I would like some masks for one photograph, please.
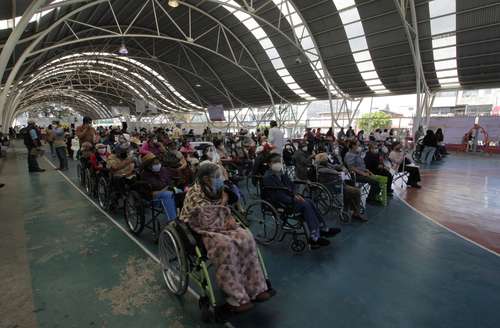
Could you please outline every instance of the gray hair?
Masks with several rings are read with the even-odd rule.
[[[220,173],[220,169],[218,165],[211,162],[205,161],[203,161],[199,166],[197,171],[196,180],[198,183],[202,183],[204,177],[208,176],[211,177],[215,176]]]

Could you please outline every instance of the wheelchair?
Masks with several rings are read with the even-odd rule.
[[[162,275],[169,291],[175,295],[180,296],[185,294],[191,281],[202,291],[198,302],[201,313],[201,317],[204,322],[220,322],[224,321],[224,314],[216,298],[214,286],[209,271],[212,265],[208,258],[207,253],[200,236],[195,232],[185,223],[179,220],[173,220],[161,232],[159,238],[159,255]],[[274,293],[263,259],[260,252],[257,247],[257,252],[259,260],[267,285],[269,292]],[[238,216],[234,217],[238,220]]]
[[[148,184],[140,181],[137,181],[130,186],[130,190],[127,194],[124,200],[124,217],[127,228],[133,234],[137,236],[141,234],[146,227],[152,231],[154,240],[157,242],[161,231],[161,223],[160,216],[164,214],[165,212],[160,200],[154,199],[153,192]],[[176,209],[181,210],[185,194],[184,192],[176,192],[175,187],[170,190],[173,193]],[[148,212],[151,215],[147,218]],[[173,220],[174,218],[169,218]]]
[[[322,179],[322,178],[317,172],[317,182],[326,188],[331,198],[331,209],[336,212],[339,222],[344,224],[350,222],[350,216],[346,211],[344,207],[344,182],[341,175],[329,175],[327,181]]]
[[[135,175],[128,177],[113,177],[109,170],[103,170],[97,179],[96,192],[99,206],[103,209],[112,211],[119,207],[120,201],[124,202],[130,190],[131,184],[132,186],[136,179]]]
[[[421,160],[421,156],[424,148],[423,141],[423,137],[420,138],[420,139],[416,141],[415,148],[412,154],[412,158],[415,162],[419,162]]]
[[[76,168],[78,181],[81,187],[85,189],[88,193],[87,188],[87,182],[88,178],[90,175],[90,164],[87,158],[80,157],[79,161]]]
[[[309,231],[302,214],[295,209],[295,204],[287,204],[272,202],[270,195],[274,192],[287,192],[290,197],[295,197],[296,193],[290,192],[287,188],[281,187],[262,187],[261,195],[263,199],[254,201],[248,206],[245,212],[244,221],[252,232],[257,242],[263,245],[271,245],[277,238],[280,243],[289,235],[293,238],[290,244],[291,250],[296,253],[301,253],[306,249],[308,242]],[[309,197],[307,195],[298,193],[305,199]],[[305,183],[300,181],[293,182],[299,184]]]

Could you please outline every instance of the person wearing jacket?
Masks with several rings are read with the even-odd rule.
[[[40,133],[36,127],[34,120],[30,120],[29,119],[24,138],[24,143],[27,148],[28,152],[28,157],[27,155],[28,162],[28,166],[29,172],[44,172],[45,170],[40,168],[37,159],[38,154],[41,148],[41,137]]]
[[[328,228],[325,222],[312,200],[303,198],[299,194],[295,194],[295,186],[286,174],[283,173],[283,166],[280,154],[271,154],[269,160],[270,167],[263,176],[263,196],[268,198],[272,203],[278,203],[287,206],[294,206],[295,210],[303,215],[309,231],[309,243],[312,249],[316,249],[330,244],[328,237],[332,237],[339,233],[341,229],[335,228]],[[283,190],[276,190],[272,188],[283,188]],[[269,188],[268,192],[265,188]]]
[[[430,165],[432,161],[437,148],[437,139],[433,131],[429,129],[429,130],[426,131],[426,134],[423,140],[424,149],[423,149],[421,157],[421,161],[427,164],[428,165]]]

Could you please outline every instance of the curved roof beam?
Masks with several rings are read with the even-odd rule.
[[[59,102],[59,99],[66,98],[71,98],[76,101],[86,103],[90,107],[95,110],[96,114],[101,117],[107,117],[111,116],[109,112],[105,106],[97,99],[89,95],[79,91],[75,90],[44,90],[34,95],[28,100],[25,102],[20,102],[23,104],[31,104],[41,98],[44,99],[48,99],[55,103]],[[18,106],[19,109],[14,110],[16,111],[23,108]]]
[[[97,0],[90,4],[82,6],[63,16],[59,19],[51,26],[41,33],[28,47],[12,70],[7,84],[11,85],[21,66],[26,58],[42,51],[56,48],[65,44],[60,44],[37,51],[34,51],[34,47],[52,30],[57,26],[63,23],[71,17],[76,14],[99,3],[103,3],[104,1]],[[255,74],[244,71],[247,75],[255,80],[268,94],[270,98],[270,102],[274,105],[273,94],[285,100],[277,92],[272,89],[263,74],[259,66],[243,43],[229,30],[215,18],[196,8],[191,9],[196,10],[218,24],[220,28],[237,41],[249,56],[255,66],[259,76],[262,81],[255,79]],[[120,37],[118,38],[129,37],[153,37],[149,35],[134,34],[120,35],[112,32],[112,35],[106,36],[99,35],[90,40]],[[174,38],[159,35],[158,37],[162,39],[193,45],[202,48],[201,44],[197,44],[194,40]],[[6,92],[5,91],[0,99],[0,105],[6,104],[5,103]],[[220,56],[223,55],[212,49],[204,47],[204,49]],[[75,40],[64,43],[67,45],[77,43]],[[231,61],[233,64],[238,65],[238,61],[232,61],[227,57],[224,59]],[[78,42],[88,41],[86,39],[78,40]],[[142,12],[137,13],[138,17]],[[100,27],[101,32],[104,30]],[[132,26],[133,22],[128,27]]]
[[[385,87],[380,79],[373,63],[370,51],[367,42],[364,30],[356,4],[354,0],[332,0],[337,10],[343,25],[354,60],[359,71],[365,83],[371,90],[377,94],[386,94],[390,92]]]
[[[39,68],[40,71],[48,66],[53,65],[65,60],[70,59],[78,60],[78,58],[86,57],[95,58],[94,61],[104,65],[114,65],[114,67],[120,69],[125,67],[105,61],[108,59],[118,62],[126,63],[134,69],[139,69],[154,77],[152,78],[159,80],[171,93],[184,102],[187,109],[190,107],[199,110],[204,108],[190,101],[177,91],[162,75],[152,68],[134,59],[127,56],[118,56],[118,55],[106,52],[84,52],[71,55],[67,55],[53,60],[47,64]],[[135,76],[143,80],[143,82],[147,84],[156,91],[159,92],[157,88],[153,86],[149,80],[145,78],[137,76],[136,72],[130,72],[130,74],[135,74]],[[167,99],[164,99],[175,107],[179,103],[174,103]]]
[[[74,99],[66,98],[62,98],[57,101],[58,104],[69,107],[73,110],[80,113],[80,114],[87,115],[94,118],[101,118],[100,116],[93,107],[88,105],[87,103],[75,101]],[[18,109],[13,115],[17,116],[25,112],[29,112],[33,110],[37,110],[44,107],[48,107],[54,105],[54,101],[48,100],[42,100]]]
[[[29,19],[28,23],[31,23],[39,21],[42,17],[46,16],[54,10],[53,8],[56,4],[65,1],[63,0],[53,0],[50,7],[51,8],[43,9],[35,14]],[[18,25],[22,18],[22,16],[17,16],[17,17],[6,19],[0,20],[0,30],[12,29],[17,25]]]
[[[28,81],[26,84],[33,85],[33,81],[44,82],[44,80],[57,78],[61,76],[64,77],[62,83],[64,85],[56,85],[56,89],[60,88],[65,90],[68,86],[66,83],[75,80],[91,80],[94,75],[101,76],[114,83],[123,85],[129,90],[129,94],[136,98],[145,99],[157,103],[158,109],[167,111],[167,110],[177,111],[177,108],[169,106],[162,102],[161,94],[157,88],[151,89],[158,91],[159,97],[152,96],[150,92],[144,88],[142,84],[144,77],[134,72],[131,73],[132,77],[120,71],[112,71],[98,70],[98,68],[91,65],[80,65],[70,64],[63,67],[56,66],[43,73],[40,78],[34,77],[32,81]],[[96,88],[99,85],[88,85],[88,87]],[[137,77],[139,81],[132,78],[133,77]],[[29,92],[25,97],[29,97]],[[108,84],[104,87],[109,88]],[[51,83],[51,89],[54,89]]]
[[[28,57],[29,53],[38,45],[40,41],[58,25],[64,22],[65,19],[86,9],[104,2],[106,0],[96,0],[90,4],[84,5],[72,11],[65,15],[54,24],[41,33],[23,52],[10,72],[0,96],[0,117],[4,128],[9,125],[13,118],[12,115],[13,109],[11,106],[6,112],[5,107],[5,103],[11,103],[12,101],[8,94],[11,87],[18,72],[21,68],[24,62]],[[3,81],[3,75],[9,59],[15,47],[16,42],[24,31],[29,21],[36,11],[45,1],[43,0],[34,0],[21,19],[20,24],[13,29],[0,56],[0,81]]]
[[[46,68],[52,68],[50,69],[69,67],[89,67],[101,65],[110,66],[110,70],[114,75],[115,68],[122,71],[121,77],[127,79],[133,77],[141,82],[137,83],[148,97],[155,100],[163,105],[167,109],[177,111],[177,108],[170,106],[177,106],[187,111],[192,110],[194,106],[196,111],[204,108],[195,104],[185,98],[158,72],[134,59],[127,57],[118,56],[112,53],[100,52],[87,52],[63,56],[39,68],[44,73],[39,76],[32,77],[26,84],[32,83],[38,79],[43,78],[52,71]],[[150,81],[160,81],[165,90],[170,94],[174,101],[171,100],[163,93]],[[176,97],[180,98],[185,103],[192,106],[187,108],[185,104],[180,104]],[[139,98],[144,98],[141,94],[137,92],[136,88],[132,88]],[[152,91],[151,93],[142,87],[143,85]],[[153,92],[157,96],[152,96]],[[164,101],[169,103],[165,105]],[[175,94],[175,98],[172,94]]]

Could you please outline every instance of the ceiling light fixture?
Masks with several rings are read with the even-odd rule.
[[[179,6],[179,1],[177,0],[169,0],[168,3],[169,6],[175,8]]]
[[[128,55],[128,49],[126,47],[124,42],[122,41],[121,45],[118,51],[118,52],[120,55],[124,55],[124,56]]]

